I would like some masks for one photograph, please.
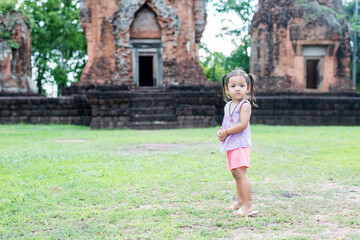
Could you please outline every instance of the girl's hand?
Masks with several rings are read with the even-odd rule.
[[[226,129],[222,129],[224,130],[221,130],[221,137],[220,135],[221,139],[224,139],[221,141],[225,141],[226,137],[227,139],[228,134]]]
[[[221,130],[222,132],[221,127],[217,132],[218,139],[221,141],[223,141],[223,139],[221,137]]]

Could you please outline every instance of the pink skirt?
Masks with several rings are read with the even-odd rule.
[[[228,157],[227,165],[227,169],[230,170],[243,167],[248,168],[250,167],[250,158],[251,148],[247,147],[241,147],[243,148],[239,148],[227,151],[227,159]]]

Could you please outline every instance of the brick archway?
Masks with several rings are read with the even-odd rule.
[[[150,1],[142,0],[123,0],[119,5],[118,10],[115,11],[110,18],[109,21],[113,28],[113,33],[115,36],[117,42],[121,42],[125,44],[128,44],[130,40],[130,28],[133,21],[135,17],[136,12],[142,8],[145,4],[155,13],[162,32],[161,39],[163,42],[168,41],[173,41],[175,45],[180,32],[181,22],[179,17],[171,6],[166,4],[163,0],[154,0]],[[175,34],[171,36],[167,35],[166,32],[172,32]]]
[[[161,39],[161,28],[157,20],[155,13],[150,9],[149,8],[147,4],[146,3],[143,7],[136,12],[135,17],[130,27],[130,38],[133,39]]]

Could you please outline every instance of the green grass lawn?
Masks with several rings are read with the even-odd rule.
[[[360,239],[360,127],[293,127],[252,125],[253,146],[249,176],[252,183],[254,203],[260,212],[258,218],[251,218],[246,222],[226,209],[236,197],[235,184],[230,172],[226,168],[226,153],[220,152],[216,132],[217,128],[149,131],[131,130],[91,130],[87,127],[60,125],[0,125],[0,239],[24,238],[29,239],[240,239],[339,239]]]

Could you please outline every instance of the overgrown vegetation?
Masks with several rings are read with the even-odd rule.
[[[0,16],[4,15],[10,11],[15,10],[15,7],[17,3],[17,0],[0,0]]]
[[[0,23],[0,38],[6,41],[11,49],[18,49],[19,45],[15,39],[13,39],[12,35],[15,30],[15,26],[17,18],[16,15],[9,14],[10,12],[15,10],[15,6],[17,2],[16,0],[0,0],[0,18],[5,17],[6,17],[7,23],[6,27],[4,23]]]
[[[331,30],[340,34],[344,31],[340,19],[342,19],[346,17],[346,15],[342,15],[337,12],[333,9],[329,7],[322,5],[317,1],[306,1],[305,3],[301,3],[302,10],[304,11],[304,17],[306,21],[307,21],[311,20],[315,18],[318,21],[322,21],[322,24],[326,24]]]

